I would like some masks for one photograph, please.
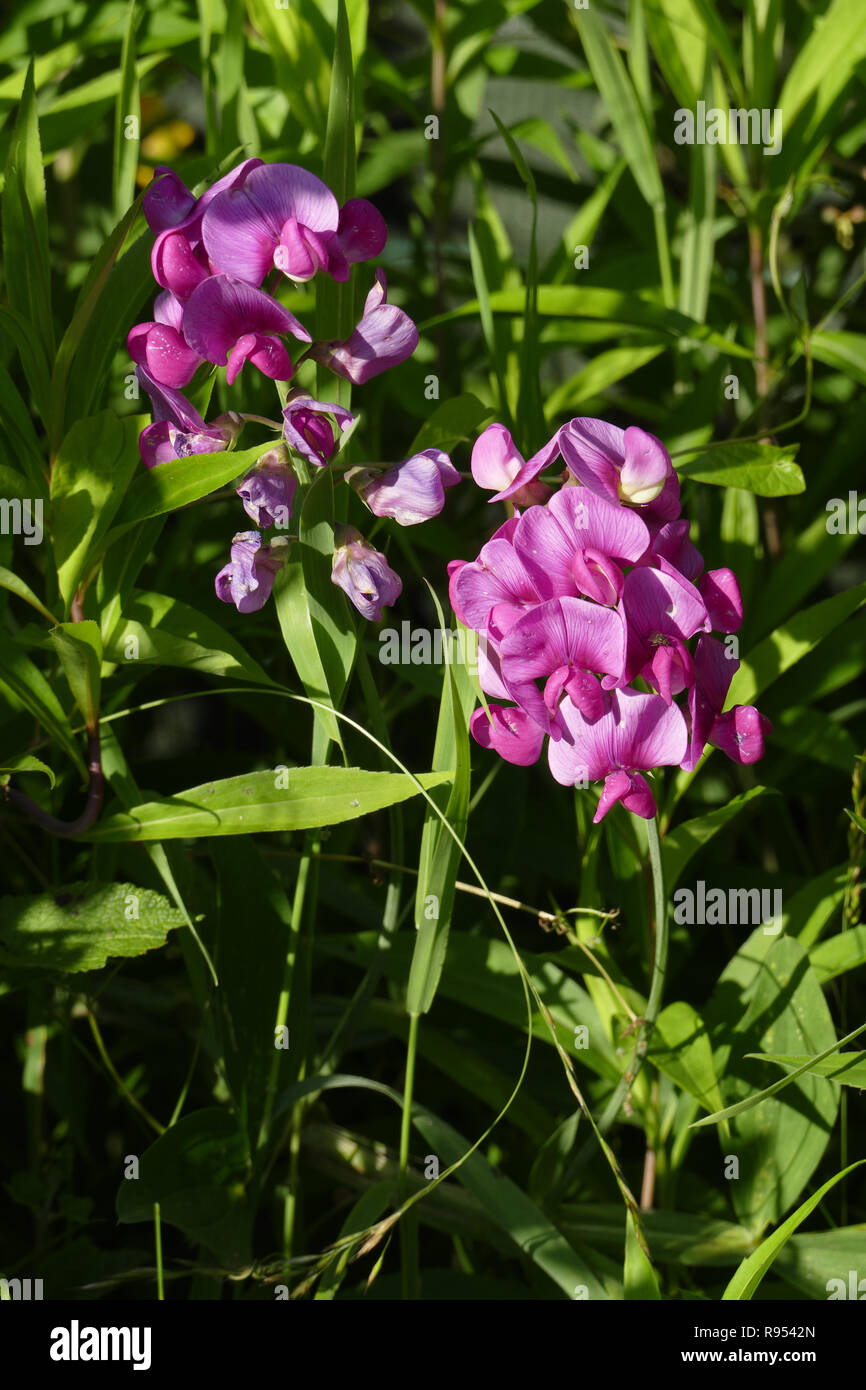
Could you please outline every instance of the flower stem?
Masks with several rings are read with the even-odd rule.
[[[415,1066],[420,1015],[410,1015],[402,1112],[399,1159],[399,1200],[402,1205],[408,1195],[406,1183],[409,1160],[409,1147]],[[413,1210],[403,1216],[400,1226],[401,1252],[401,1278],[402,1296],[405,1301],[418,1298],[418,1232],[416,1215]]]
[[[646,1011],[639,1028],[632,1060],[612,1095],[598,1123],[599,1133],[604,1134],[616,1120],[623,1102],[638,1076],[645,1060],[649,1040],[660,1010],[666,972],[669,940],[664,882],[657,817],[647,821],[647,829],[650,865],[653,879],[655,940],[650,988]],[[594,1147],[590,1141],[578,1156],[578,1163],[583,1161],[584,1153],[591,1153]]]

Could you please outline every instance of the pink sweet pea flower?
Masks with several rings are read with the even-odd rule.
[[[546,599],[568,594],[585,596],[605,605],[616,605],[623,590],[622,564],[637,562],[650,545],[650,534],[643,520],[635,512],[601,498],[583,487],[565,487],[555,494],[546,507],[531,507],[520,516],[514,535],[514,545],[540,595]]]
[[[471,457],[471,469],[474,480],[479,487],[496,492],[499,497],[502,489],[508,489],[521,470],[539,465],[537,471],[541,471],[557,454],[556,437],[527,463],[514,444],[511,434],[503,425],[495,423],[488,426],[476,440]],[[508,495],[517,507],[529,507],[536,503],[543,503],[551,496],[551,488],[534,479]]]
[[[621,609],[628,625],[628,652],[623,685],[639,674],[657,688],[667,704],[671,704],[672,696],[691,685],[694,677],[692,660],[685,643],[700,630],[709,631],[710,624],[705,607],[697,589],[687,581],[648,567],[637,567],[625,577]]]
[[[284,436],[288,445],[315,467],[321,467],[327,464],[336,453],[340,435],[354,423],[356,417],[348,410],[336,404],[318,401],[302,390],[293,390],[288,393],[283,413],[284,425]]]
[[[127,347],[133,362],[146,368],[155,381],[163,385],[175,388],[186,386],[203,360],[187,343],[182,334],[183,304],[174,294],[167,291],[157,297],[154,307],[154,320],[137,325],[131,330],[127,338]]]
[[[377,270],[374,284],[367,297],[362,317],[349,339],[315,344],[308,355],[338,375],[360,385],[405,360],[414,352],[419,340],[417,329],[412,321],[401,309],[386,303],[387,282],[383,271]]]
[[[617,681],[622,676],[626,649],[626,629],[620,613],[582,599],[565,596],[540,604],[518,618],[501,643],[501,674],[510,697],[556,740],[562,735],[555,718],[560,700],[565,694],[588,721],[595,721],[603,715],[606,700],[594,673],[605,673]],[[543,696],[534,683],[539,677],[545,679]]]
[[[627,810],[648,820],[655,814],[656,806],[650,787],[641,773],[659,766],[680,764],[688,743],[688,731],[683,714],[676,705],[665,703],[661,696],[625,689],[611,692],[607,711],[594,723],[588,723],[569,699],[563,700],[559,713],[564,737],[548,743],[548,759],[552,776],[563,785],[572,786],[584,780],[593,781],[604,779],[604,787],[593,822],[597,824],[617,801],[622,801]]]
[[[697,764],[707,743],[717,746],[735,762],[748,765],[762,759],[764,751],[764,740],[772,731],[772,723],[753,706],[736,706],[722,713],[732,679],[739,667],[739,660],[729,657],[723,644],[712,636],[702,635],[698,641],[694,657],[695,679],[688,700],[691,730],[688,752],[681,765],[687,771],[692,771]]]
[[[478,708],[471,717],[469,726],[471,735],[482,747],[494,750],[507,761],[520,766],[529,766],[538,761],[544,740],[544,732],[533,719],[518,707],[507,707],[489,704],[490,719],[483,708]]]
[[[401,463],[379,474],[363,468],[347,479],[376,516],[393,518],[402,526],[416,525],[441,513],[445,500],[445,489],[456,485],[462,480],[445,452],[432,448],[423,450]]]
[[[247,359],[265,375],[275,380],[288,380],[292,374],[292,363],[279,335],[289,333],[298,339],[309,342],[310,335],[297,318],[270,296],[229,275],[216,275],[202,282],[190,297],[183,314],[183,330],[186,341],[202,358],[219,365],[227,365],[227,382],[231,386]]]
[[[354,527],[338,525],[335,529],[335,548],[332,564],[332,582],[341,587],[357,610],[368,620],[380,621],[383,607],[393,605],[402,591],[402,583],[398,575],[390,568],[384,555],[374,550]]]

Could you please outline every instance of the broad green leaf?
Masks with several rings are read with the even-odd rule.
[[[814,946],[810,952],[810,959],[817,978],[822,986],[847,971],[858,968],[866,962],[866,924],[860,924],[827,939]],[[801,944],[805,944],[801,936]]]
[[[723,1103],[715,1070],[712,1047],[705,1024],[695,1009],[684,1000],[668,1005],[660,1014],[651,1035],[647,1056],[649,1061],[691,1095],[707,1110],[721,1109]]]
[[[866,383],[866,335],[847,331],[820,331],[811,335],[809,342],[812,353],[815,359],[828,365],[837,368],[862,385]]]
[[[756,1054],[756,1060],[773,1062],[787,1069],[800,1071],[804,1074],[812,1074],[835,1081],[839,1084],[850,1085],[860,1089],[866,1089],[866,1052],[841,1052],[818,1061],[807,1056],[798,1055]]]
[[[31,755],[23,755],[17,758],[5,759],[4,765],[0,767],[0,778],[4,783],[8,781],[8,776],[14,773],[36,772],[44,775],[49,779],[50,787],[54,787],[56,780],[52,769],[39,759]]]
[[[815,1170],[827,1146],[838,1107],[838,1090],[829,1082],[813,1075],[804,1075],[791,1082],[792,1087],[784,1097],[766,1096],[759,1105],[749,1104],[733,1117],[732,1152],[741,1155],[740,1176],[732,1186],[732,1200],[740,1220],[757,1232],[781,1220]],[[765,1074],[760,1064],[750,1060],[743,1054],[772,1052],[789,1053],[808,1051],[814,1055],[839,1046],[826,1002],[803,949],[792,937],[775,939],[763,960],[745,1015],[737,1024],[735,1048],[739,1058],[728,1063],[725,1088],[731,1102],[753,1101]],[[712,1116],[696,1123],[707,1124]]]
[[[800,110],[804,108],[825,76],[833,70],[846,79],[853,75],[855,64],[862,55],[862,47],[866,33],[866,14],[859,0],[833,0],[825,14],[807,31],[808,36],[788,72],[777,104],[784,112],[785,123],[789,130]]]
[[[147,471],[142,470],[129,488],[121,508],[115,519],[115,532],[139,521],[173,511],[216,491],[249,470],[272,445],[263,444],[247,450],[193,455],[167,462]]]
[[[17,596],[28,604],[53,624],[56,620],[54,615],[44,605],[25,582],[16,574],[4,567],[0,567],[0,587]],[[0,486],[2,486],[3,479],[0,477]]]
[[[760,496],[771,497],[791,495],[805,491],[806,484],[801,470],[794,461],[798,445],[783,447],[750,443],[731,443],[707,451],[704,455],[676,466],[679,476],[710,484],[740,488]]]
[[[685,339],[711,346],[728,355],[751,360],[753,355],[750,349],[727,338],[671,308],[667,308],[633,293],[596,286],[538,285],[538,312],[542,317],[561,318],[578,321],[584,318],[604,320],[654,329],[670,344]],[[490,294],[491,312],[520,316],[524,313],[525,299],[523,292],[508,289]],[[422,327],[426,330],[441,324],[477,316],[479,307],[477,299],[427,321]]]
[[[288,769],[278,768],[215,781],[180,792],[168,798],[140,804],[129,811],[106,815],[84,838],[101,842],[118,842],[203,837],[316,828],[354,819],[417,795],[419,788],[407,774],[314,766]],[[417,778],[426,791],[448,779],[449,773],[428,773]]]
[[[160,894],[131,883],[101,883],[92,880],[86,883],[72,883],[58,891],[34,896],[0,898],[0,960],[7,966],[76,972],[101,969],[108,959],[133,957],[163,946],[169,933],[184,923],[181,914]]]
[[[700,850],[718,833],[724,829],[746,808],[755,809],[753,804],[766,795],[776,794],[774,790],[758,786],[738,796],[719,808],[677,826],[665,836],[662,842],[662,859],[666,886],[669,892],[680,879],[686,866],[695,854]]]
[[[656,1275],[650,1260],[640,1244],[633,1211],[626,1210],[626,1232],[623,1281],[624,1289],[624,1299],[629,1300],[660,1300],[661,1296]]]
[[[94,733],[98,726],[101,686],[102,641],[98,624],[90,620],[60,624],[51,631],[50,636],[76,704],[84,719],[88,732]]]
[[[774,744],[796,755],[799,760],[809,758],[847,773],[853,768],[858,749],[846,727],[820,709],[791,705],[783,709],[773,721],[773,738]]]
[[[448,452],[461,442],[473,442],[493,413],[469,392],[440,403],[425,422],[412,442],[406,457],[428,448],[438,448]]]
[[[116,1201],[117,1219],[122,1224],[153,1221],[154,1203],[159,1203],[162,1219],[183,1231],[190,1239],[201,1243],[231,1270],[249,1265],[252,1214],[249,1209],[245,1189],[249,1173],[247,1144],[236,1119],[228,1110],[213,1107],[184,1115],[140,1155],[138,1177],[121,1182]]]
[[[83,780],[88,780],[85,764],[78,746],[70,732],[66,716],[53,689],[39,670],[14,641],[0,631],[0,686],[10,691],[39,722],[56,743],[66,752],[80,773]]]
[[[866,1287],[859,1266],[866,1237],[866,1225],[861,1224],[795,1235],[783,1248],[774,1261],[774,1273],[814,1300],[850,1299],[861,1301]],[[855,1271],[852,1282],[851,1271]]]
[[[837,1183],[862,1165],[866,1160],[859,1160],[844,1169],[826,1182],[814,1193],[746,1259],[733,1276],[722,1295],[722,1301],[749,1301],[778,1254],[805,1218],[811,1214]]]
[[[168,595],[136,590],[125,606],[105,649],[104,660],[128,666],[136,661],[181,667],[220,676],[246,679],[262,685],[273,685],[272,680],[234,638],[215,622],[188,605]]]
[[[770,635],[748,654],[735,675],[728,694],[727,709],[736,704],[749,704],[787,670],[832,634],[839,625],[866,602],[866,583],[861,583],[841,593],[823,600],[800,612]]]
[[[672,1263],[688,1266],[722,1266],[736,1264],[754,1248],[754,1237],[744,1227],[700,1214],[651,1210],[641,1211],[641,1222],[654,1260],[659,1263]],[[622,1205],[617,1206],[601,1203],[564,1203],[559,1207],[558,1218],[563,1229],[576,1240],[585,1240],[598,1247],[618,1253],[622,1250],[626,1227],[626,1211]]]
[[[52,540],[61,596],[68,607],[116,512],[130,479],[139,463],[137,440],[143,421],[141,417],[131,417],[121,420],[107,409],[96,416],[77,421],[64,439],[56,459],[51,482]]]
[[[783,932],[796,935],[804,949],[810,950],[819,939],[841,904],[843,899],[847,880],[847,865],[840,865],[815,878],[810,880],[792,896],[788,897],[783,909]],[[813,967],[815,962],[812,954]]]
[[[611,349],[597,354],[577,373],[548,394],[545,405],[546,418],[552,422],[560,412],[572,409],[581,403],[599,394],[659,356],[664,349],[658,345],[638,345]]]

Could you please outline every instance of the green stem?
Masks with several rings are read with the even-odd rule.
[[[653,881],[655,932],[655,943],[649,996],[644,1017],[639,1028],[632,1060],[615,1089],[598,1123],[599,1133],[605,1134],[617,1118],[624,1100],[633,1086],[642,1068],[646,1055],[649,1040],[660,1010],[666,972],[669,941],[663,872],[657,818],[653,817],[647,824],[649,856]],[[593,1142],[589,1140],[576,1157],[575,1168],[579,1167],[594,1150]]]
[[[154,1224],[157,1282],[157,1295],[158,1301],[164,1301],[163,1258],[162,1253],[161,1224],[160,1203],[154,1203]]]
[[[410,1015],[401,1125],[399,1160],[399,1200],[402,1205],[408,1195],[407,1182],[415,1067],[420,1015]],[[401,1278],[402,1296],[404,1300],[417,1299],[419,1290],[418,1249],[418,1235],[417,1220],[414,1212],[407,1212],[400,1223],[401,1257]]]
[[[653,213],[655,233],[664,304],[669,308],[674,307],[675,300],[670,249],[664,205],[653,206]]]
[[[270,1129],[272,1112],[278,1085],[282,1049],[277,1049],[276,1040],[286,1023],[293,986],[308,878],[312,861],[312,855],[305,851],[299,863],[289,931],[289,939],[284,969],[283,984],[279,998],[273,1033],[274,1047],[257,1147],[262,1148],[267,1141]]]

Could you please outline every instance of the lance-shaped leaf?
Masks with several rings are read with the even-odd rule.
[[[154,800],[104,817],[84,838],[101,842],[146,841],[306,829],[342,823],[418,795],[420,788],[428,789],[451,779],[451,772],[425,773],[416,780],[406,774],[371,772],[363,769],[314,766],[287,769],[282,767],[207,783],[159,800]]]
[[[100,704],[100,678],[102,658],[102,641],[98,624],[91,620],[60,624],[50,632],[50,636],[76,704],[82,715],[89,734],[97,730]]]

